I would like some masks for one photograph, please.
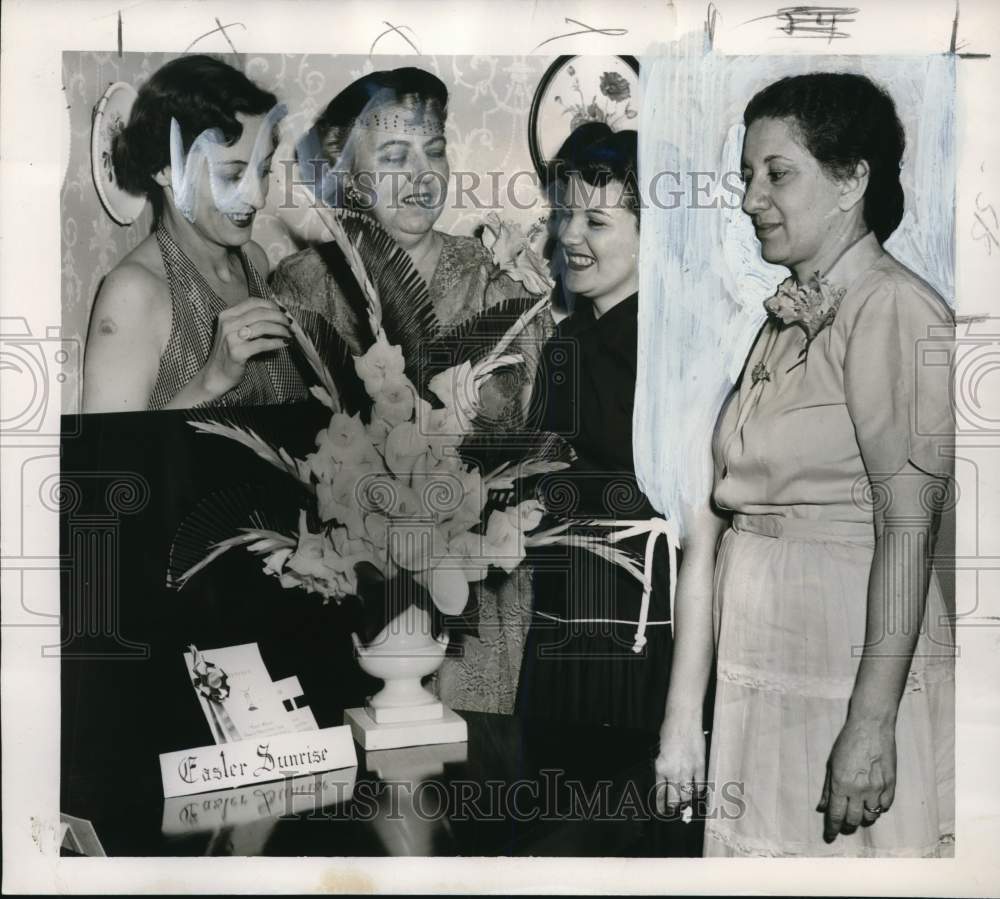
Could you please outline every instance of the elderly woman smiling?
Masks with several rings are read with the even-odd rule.
[[[706,501],[688,545],[677,598],[677,649],[656,767],[673,803],[683,802],[705,780],[701,704],[713,651],[713,585],[717,686],[708,780],[707,855],[926,856],[949,854],[953,837],[953,648],[943,598],[930,562],[950,474],[953,425],[946,379],[918,378],[918,341],[948,331],[953,317],[940,295],[882,248],[902,218],[904,198],[899,176],[905,137],[890,96],[860,75],[813,74],[780,80],[758,93],[746,107],[742,167],[746,190],[743,202],[767,261],[788,267],[792,274],[765,305],[770,315],[746,363],[742,380],[723,408],[716,432],[714,506],[732,517],[715,550],[725,524]],[[718,815],[719,793],[741,784],[743,814]]]
[[[426,285],[437,322],[446,329],[511,297],[526,296],[522,287],[506,276],[492,277],[490,255],[478,238],[450,234],[434,228],[446,205],[450,175],[446,131],[448,91],[439,78],[421,69],[411,67],[366,74],[336,95],[298,146],[299,164],[308,182],[311,171],[320,199],[328,206],[360,212],[373,218],[405,252]],[[276,294],[302,312],[307,329],[315,329],[320,344],[326,344],[323,334],[331,328],[347,341],[351,352],[358,353],[356,316],[344,292],[348,289],[331,242],[304,250],[282,261],[271,278]],[[365,260],[366,266],[377,267],[378,260]],[[524,371],[521,383],[532,373]]]
[[[320,201],[376,223],[407,256],[421,285],[404,273],[403,289],[379,275],[380,258],[362,259],[381,291],[402,293],[404,300],[426,289],[431,313],[408,322],[410,345],[426,343],[511,298],[534,302],[522,285],[495,270],[490,253],[477,237],[448,234],[434,227],[446,206],[450,173],[446,134],[448,91],[440,79],[425,70],[411,67],[368,73],[334,97],[299,145],[299,165],[307,182],[311,171]],[[454,647],[461,643],[461,655],[447,659],[438,676],[440,697],[456,708],[508,713],[512,711],[523,642],[523,620],[529,595],[526,572],[519,570],[508,577],[475,585],[477,623],[469,623],[466,634],[452,629]],[[366,324],[352,299],[352,277],[333,242],[308,248],[282,261],[273,274],[272,287],[327,353],[345,407],[352,408],[356,375],[365,378],[364,362],[358,370],[350,356],[363,350]],[[480,391],[484,413],[477,420],[477,430],[513,431],[522,424],[538,351],[553,327],[549,314],[538,315],[512,348],[526,360],[524,365],[508,368],[486,380]]]

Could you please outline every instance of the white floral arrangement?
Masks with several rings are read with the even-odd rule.
[[[322,210],[325,223],[339,245],[365,295],[370,327],[376,339],[362,356],[354,356],[354,367],[372,404],[369,421],[340,410],[333,381],[309,338],[292,318],[291,329],[321,383],[310,390],[332,412],[329,424],[317,434],[314,451],[301,460],[267,443],[253,431],[218,422],[190,421],[197,430],[238,441],[301,483],[312,498],[312,509],[300,509],[297,531],[291,534],[251,527],[211,547],[208,555],[177,578],[179,587],[221,554],[239,545],[263,559],[263,573],[278,579],[282,587],[300,589],[337,602],[359,594],[358,565],[368,563],[387,581],[406,573],[422,586],[443,615],[460,615],[468,603],[470,583],[483,580],[491,567],[511,572],[524,561],[527,549],[560,543],[586,549],[630,571],[641,582],[645,577],[641,566],[610,539],[568,532],[574,522],[566,521],[539,530],[545,510],[535,498],[497,506],[497,497],[512,496],[517,480],[566,468],[568,463],[537,457],[505,463],[485,474],[463,460],[458,450],[479,412],[479,389],[494,370],[520,362],[521,356],[507,351],[529,322],[547,308],[547,295],[527,310],[479,363],[464,362],[436,374],[426,385],[440,405],[425,400],[405,373],[406,361],[399,346],[393,345],[382,327],[378,295],[355,247],[331,210]],[[491,217],[484,232],[484,242],[493,252],[495,265],[540,293],[548,286],[543,266],[520,229]],[[321,526],[310,530],[310,518]]]

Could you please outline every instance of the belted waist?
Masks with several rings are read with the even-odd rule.
[[[831,540],[874,545],[874,525],[869,523],[819,519],[809,519],[783,516],[776,514],[751,514],[735,513],[732,520],[732,528],[738,532],[748,532],[767,537],[809,541],[826,541]]]

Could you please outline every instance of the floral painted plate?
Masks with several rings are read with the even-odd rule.
[[[529,148],[534,166],[544,183],[546,166],[572,131],[586,122],[604,122],[614,130],[631,129],[637,130],[640,107],[638,61],[632,56],[560,56],[549,68],[541,78],[533,100],[529,118]]]
[[[130,225],[140,216],[146,204],[146,198],[125,191],[118,184],[112,161],[111,149],[113,139],[127,124],[132,106],[137,96],[135,88],[124,82],[116,82],[109,87],[96,106],[93,121],[91,149],[91,166],[94,183],[103,206],[111,218],[120,225]]]

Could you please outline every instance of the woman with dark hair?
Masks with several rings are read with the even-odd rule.
[[[538,486],[547,508],[580,518],[647,519],[657,516],[636,482],[632,448],[632,423],[637,367],[638,321],[638,263],[640,208],[637,177],[637,132],[629,130],[615,132],[603,123],[589,123],[573,131],[551,165],[550,185],[556,204],[556,233],[565,286],[576,298],[574,312],[561,322],[556,335],[543,352],[537,387],[540,429],[565,436],[577,456],[569,469],[543,478]],[[611,725],[655,732],[661,720],[671,656],[669,595],[665,567],[656,565],[647,622],[642,618],[643,586],[617,566],[583,551],[534,554],[534,614],[521,671],[518,713],[557,721]]]
[[[365,74],[334,97],[298,146],[299,171],[324,205],[343,211],[342,224],[357,244],[365,267],[380,295],[387,335],[402,346],[408,364],[434,346],[458,363],[472,343],[461,329],[486,311],[500,308],[523,311],[537,300],[506,274],[497,272],[483,243],[477,237],[452,235],[434,228],[446,204],[450,174],[446,134],[448,91],[438,77],[414,67]],[[474,586],[469,621],[452,628],[452,653],[437,674],[439,697],[456,709],[512,713],[523,642],[527,573],[517,569],[510,576],[494,576]],[[271,276],[274,293],[291,308],[327,359],[345,407],[354,412],[360,386],[351,357],[365,351],[370,332],[352,275],[337,245],[331,241],[304,250],[282,261]],[[549,314],[538,315],[510,349],[524,357],[524,364],[504,369],[482,383],[477,431],[497,433],[521,430],[538,353],[553,326]],[[427,371],[417,361],[414,380]]]
[[[714,441],[715,483],[693,530],[677,597],[677,649],[656,767],[671,804],[684,803],[705,779],[700,710],[713,653],[713,591],[717,685],[709,767],[705,855],[862,856],[931,856],[951,854],[953,837],[953,641],[931,557],[951,481],[953,425],[947,381],[923,370],[920,342],[931,337],[945,351],[953,317],[940,295],[882,248],[903,217],[903,193],[899,178],[905,138],[891,98],[866,78],[850,74],[813,74],[783,79],[759,92],[746,107],[743,152],[744,212],[751,217],[764,260],[788,267],[792,274],[765,305],[770,314],[749,356],[740,382],[721,412]]]
[[[270,404],[303,399],[307,392],[287,347],[291,336],[285,315],[266,296],[267,258],[250,237],[255,216],[266,200],[270,162],[276,143],[274,131],[283,111],[272,94],[258,87],[239,71],[212,57],[197,55],[177,58],[160,68],[140,89],[127,125],[114,141],[113,159],[116,176],[126,190],[147,195],[155,211],[155,229],[106,278],[94,303],[85,356],[83,408],[85,412]]]

